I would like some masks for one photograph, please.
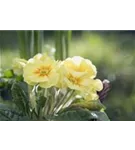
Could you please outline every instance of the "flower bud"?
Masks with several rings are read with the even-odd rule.
[[[100,96],[99,97],[100,101],[103,102],[103,101],[107,95],[109,90],[110,90],[110,81],[105,79],[106,80],[103,80],[102,84],[103,82],[103,89],[99,92],[96,93]]]

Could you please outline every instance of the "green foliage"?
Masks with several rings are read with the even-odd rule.
[[[86,109],[83,109],[78,107],[78,108],[75,109],[71,108],[70,109],[68,108],[59,113],[58,115],[53,118],[52,119],[52,120],[63,121],[81,121],[88,120],[92,117],[90,113],[91,112]]]
[[[43,108],[47,99],[43,96],[41,96],[37,98],[37,107],[42,108]]]
[[[103,121],[101,120],[107,121],[109,120],[106,114],[105,113],[100,111],[100,110],[104,108],[101,104],[97,102],[98,103],[93,102],[84,104],[84,103],[77,102],[72,104],[71,106],[60,111],[56,116],[52,116],[51,114],[46,114],[44,117],[44,114],[42,114],[44,108],[47,100],[42,94],[42,90],[40,91],[39,89],[39,95],[37,95],[36,100],[37,111],[36,112],[34,107],[33,110],[30,106],[29,102],[29,98],[28,93],[25,86],[26,86],[25,83],[21,82],[14,82],[11,89],[12,93],[13,100],[9,103],[0,103],[0,120],[13,121],[17,120],[16,121],[39,120],[45,120],[64,121]]]
[[[58,115],[53,118],[52,119],[52,120],[61,121],[109,121],[109,119],[107,115],[106,116],[105,112],[95,111],[89,111],[88,109],[79,107],[71,107],[73,108],[68,108],[59,113]]]
[[[36,104],[37,102],[37,113],[39,118],[41,114],[42,116],[41,112],[42,114],[42,109],[43,109],[46,103],[47,99],[46,97],[42,96],[38,96],[37,99]]]
[[[2,78],[0,78],[0,88],[5,86],[5,80]]]
[[[6,78],[12,78],[14,75],[13,70],[9,69],[8,69],[4,71],[3,76]]]
[[[91,111],[98,111],[106,109],[105,108],[105,106],[99,101],[101,100],[96,100],[98,101],[94,100],[87,101],[85,100],[80,100],[82,101],[72,103],[71,106],[72,107],[80,107],[89,109]]]
[[[22,87],[21,82],[15,82],[12,87],[11,91],[12,91],[13,102],[16,104],[20,111],[21,111],[26,115],[28,115],[30,110],[29,107],[29,98],[25,91],[24,91]]]
[[[105,112],[95,111],[93,113],[98,116],[97,121],[110,121],[110,120]]]
[[[135,106],[135,77],[134,79],[135,73],[134,69],[135,63],[135,37],[134,33],[121,31],[122,32],[108,31],[93,31],[87,32],[89,31],[84,31],[83,34],[74,35],[70,44],[70,54],[68,55],[72,56],[79,55],[89,59],[96,65],[98,72],[98,77],[102,79],[106,78],[110,80],[112,88],[107,98],[105,99],[104,104],[107,108],[106,112],[111,120],[135,120],[135,114],[134,116]],[[0,66],[4,68],[9,68],[10,66],[9,65],[14,57],[19,57],[18,51],[18,47],[13,47],[11,44],[10,47],[12,49],[0,49],[2,52],[2,57],[0,62]],[[16,44],[15,38],[10,39],[7,41],[8,37],[4,36],[7,42],[7,46],[10,41],[11,41]],[[46,43],[49,44],[54,47],[52,39],[50,38],[51,39],[46,39]],[[8,57],[8,61],[6,61],[7,59],[7,55]]]
[[[16,106],[15,106],[13,102],[7,101],[8,102],[2,101],[0,101],[0,121],[21,121],[25,120],[23,121],[27,120],[31,120],[21,112],[20,112]]]

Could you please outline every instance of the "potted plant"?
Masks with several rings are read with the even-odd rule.
[[[2,94],[6,87],[10,92],[8,98],[12,101],[0,105],[0,116],[1,120],[18,120],[49,121],[93,121],[102,120],[107,121],[109,119],[105,112],[105,107],[102,102],[110,88],[109,83],[107,80],[102,81],[96,78],[97,72],[96,66],[89,60],[79,56],[68,57],[69,42],[70,32],[58,32],[57,30],[56,35],[56,50],[53,56],[46,53],[42,53],[37,50],[31,55],[27,56],[25,48],[22,54],[22,58],[15,58],[13,62],[11,70],[7,70],[1,73],[1,92]],[[63,38],[65,42],[65,46],[63,43]],[[41,38],[39,34],[35,34]]]

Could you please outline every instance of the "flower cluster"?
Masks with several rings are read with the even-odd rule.
[[[45,54],[37,54],[37,55],[27,61],[22,59],[15,59],[14,63],[13,64],[13,69],[14,73],[18,75],[22,74],[25,82],[32,86],[37,85],[41,87],[42,88],[47,88],[56,87],[60,89],[64,89],[66,88],[74,90],[81,95],[84,99],[89,100],[97,100],[98,98],[97,92],[101,91],[103,89],[103,85],[101,81],[99,79],[95,79],[97,74],[97,72],[96,68],[92,63],[90,60],[82,58],[83,57],[77,56],[70,58],[68,58],[62,61],[57,61]]]
[[[77,56],[65,59],[59,60],[55,60],[54,56],[45,54],[40,53],[27,60],[19,58],[15,58],[13,61],[12,68],[1,71],[0,69],[0,93],[2,100],[12,100],[9,104],[13,104],[13,109],[8,109],[8,107],[4,106],[6,108],[2,111],[2,115],[4,119],[13,120],[47,120],[45,121],[53,120],[66,121],[71,120],[75,121],[92,120],[109,120],[105,112],[106,107],[103,105],[103,101],[107,95],[110,88],[110,84],[108,80],[103,80],[102,82],[97,78],[97,69],[90,60]]]

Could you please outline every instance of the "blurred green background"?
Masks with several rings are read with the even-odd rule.
[[[106,79],[110,80],[111,84],[111,91],[107,97],[104,101],[104,105],[107,107],[106,111],[108,115],[111,120],[121,121],[128,120],[135,120],[135,66],[135,31],[73,31],[72,38],[70,45],[70,51],[69,55],[72,56],[79,55],[86,58],[90,59],[96,66],[98,71],[98,76],[96,77],[102,79],[100,80]],[[1,68],[5,69],[6,68],[10,68],[13,58],[19,56],[19,51],[18,40],[16,31],[0,31],[0,64]],[[44,47],[47,45],[54,47],[54,31],[44,31]],[[45,52],[45,47],[44,50]]]

